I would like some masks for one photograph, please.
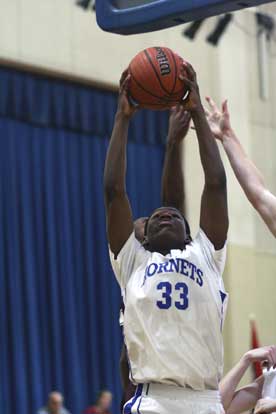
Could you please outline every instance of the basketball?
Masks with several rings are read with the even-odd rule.
[[[187,93],[187,89],[183,83],[179,78],[180,71],[183,59],[169,48],[161,47],[152,47],[142,51],[134,57],[129,66],[129,72],[131,76],[129,88],[130,98],[134,104],[138,104],[143,108],[158,110],[164,110],[174,106],[180,102]]]

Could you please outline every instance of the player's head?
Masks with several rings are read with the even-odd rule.
[[[48,397],[48,409],[50,413],[54,414],[58,414],[60,411],[63,405],[63,397],[61,393],[57,391],[54,391],[50,393]]]
[[[190,228],[180,211],[173,207],[162,207],[155,210],[148,219],[145,226],[145,238],[146,242],[145,244],[148,249],[152,251],[168,251],[172,249],[184,249],[185,245],[191,242]]]
[[[135,236],[137,240],[141,243],[143,243],[144,239],[145,231],[145,225],[147,221],[148,217],[142,217],[135,220],[134,224]]]
[[[97,407],[99,407],[102,411],[106,411],[109,410],[112,403],[112,394],[110,391],[106,390],[101,390],[98,394],[96,402]]]

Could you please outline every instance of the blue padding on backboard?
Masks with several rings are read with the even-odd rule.
[[[103,30],[121,34],[135,34],[153,31],[204,18],[249,7],[271,2],[271,0],[197,0],[96,0],[96,11],[98,24]]]

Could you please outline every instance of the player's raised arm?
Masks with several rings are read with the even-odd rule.
[[[116,257],[129,237],[133,229],[132,213],[129,201],[126,192],[125,178],[126,176],[126,154],[128,131],[130,119],[135,110],[130,104],[127,95],[129,80],[130,78],[125,71],[122,76],[120,83],[120,88],[117,113],[116,113],[114,126],[106,157],[104,176],[104,189],[106,212],[107,228],[108,238],[111,250]]]
[[[201,202],[201,209],[200,226],[213,244],[216,250],[221,249],[224,245],[227,237],[228,225],[227,190],[225,170],[221,159],[219,151],[207,121],[203,106],[201,102],[200,95],[195,73],[190,64],[185,63],[181,77],[189,89],[189,97],[184,103],[184,108],[190,111],[196,131],[199,145],[200,156],[205,178],[205,184]],[[184,75],[186,70],[188,78]]]
[[[257,402],[261,397],[264,380],[263,376],[260,377],[253,382],[237,390],[237,386],[247,370],[253,362],[265,362],[268,369],[275,366],[276,360],[276,346],[267,346],[251,350],[244,354],[240,360],[225,376],[221,381],[219,387],[221,398],[226,414],[238,414],[254,408]]]
[[[179,105],[171,110],[169,122],[169,129],[168,133],[165,158],[162,179],[162,202],[164,206],[169,206],[177,208],[183,215],[184,212],[184,201],[185,197],[184,188],[184,180],[182,166],[183,159],[181,145],[189,129],[191,116],[189,112],[185,111],[183,107]]]
[[[211,110],[206,112],[209,124],[214,136],[221,141],[236,176],[248,199],[253,206],[259,213],[271,232],[276,238],[276,197],[267,189],[262,176],[252,161],[248,157],[233,130],[230,123],[230,117],[226,101],[222,104],[222,108],[221,112],[211,98],[207,98]]]

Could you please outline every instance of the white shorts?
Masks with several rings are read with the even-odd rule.
[[[209,390],[201,391],[196,391],[180,387],[163,384],[140,384],[137,388],[134,397],[126,403],[123,410],[123,414],[224,414],[224,410],[220,398],[219,391],[213,391]]]

